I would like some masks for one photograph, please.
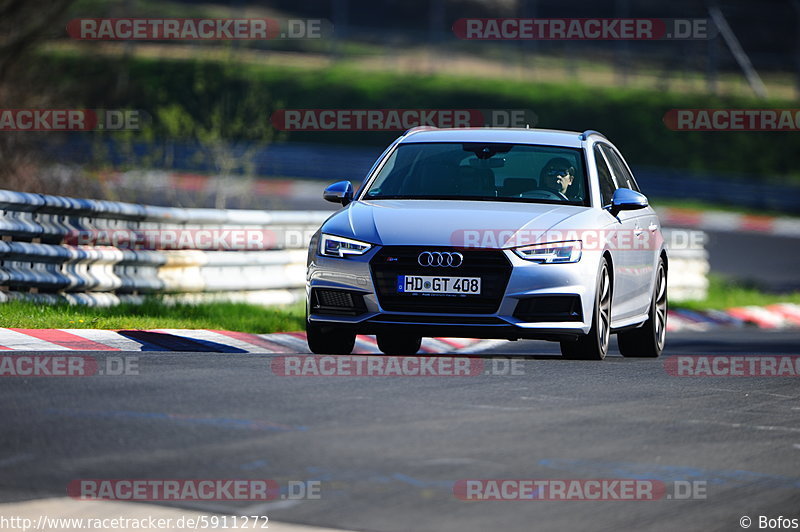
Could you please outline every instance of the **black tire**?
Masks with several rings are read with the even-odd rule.
[[[378,347],[384,354],[391,355],[414,355],[420,350],[422,337],[418,336],[408,335],[393,333],[380,333],[376,335]]]
[[[354,331],[348,328],[334,325],[321,325],[307,320],[306,324],[307,340],[310,351],[315,354],[326,354],[349,355],[353,350],[356,336]]]
[[[592,324],[589,333],[572,342],[565,341],[560,343],[561,351],[563,358],[577,360],[603,360],[607,354],[610,338],[610,319],[612,284],[607,261],[603,258],[598,276]]]
[[[653,294],[647,321],[641,327],[618,333],[618,343],[621,354],[626,357],[635,358],[654,358],[659,356],[663,350],[665,342],[666,324],[668,303],[667,298],[667,270],[660,258],[657,268]]]

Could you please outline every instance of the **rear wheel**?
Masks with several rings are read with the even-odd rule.
[[[607,261],[604,257],[598,277],[594,309],[591,328],[588,334],[573,342],[561,342],[560,346],[563,357],[568,359],[583,360],[603,360],[607,354],[610,337],[610,318],[612,287]]]
[[[381,333],[376,335],[378,347],[384,354],[391,355],[413,355],[417,353],[421,346],[421,337],[417,336],[394,333]]]
[[[633,357],[654,358],[660,355],[664,348],[668,304],[667,299],[667,273],[662,260],[659,260],[656,276],[655,286],[647,321],[639,328],[618,333],[618,343],[621,354],[626,357]]]
[[[354,347],[355,341],[355,332],[349,328],[333,325],[323,325],[307,320],[306,325],[307,339],[309,348],[313,354],[334,354],[347,355],[351,353]]]

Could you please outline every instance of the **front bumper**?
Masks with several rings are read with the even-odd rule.
[[[487,290],[486,297],[455,296],[450,304],[441,297],[403,295],[389,292],[386,279],[398,273],[419,274],[420,268],[415,262],[419,249],[411,247],[375,247],[364,255],[339,259],[315,255],[309,263],[307,278],[308,314],[311,321],[350,327],[359,334],[374,334],[387,331],[418,335],[484,338],[565,340],[588,334],[591,324],[599,257],[586,252],[578,263],[562,264],[539,264],[521,259],[510,250],[459,250],[465,255],[464,268],[425,268],[426,275],[480,275],[493,281],[482,284]],[[340,309],[320,304],[340,301],[339,293],[347,293],[355,308]],[[392,261],[387,275],[380,264],[388,258]],[[492,262],[483,270],[481,260]]]

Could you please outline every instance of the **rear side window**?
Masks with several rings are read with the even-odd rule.
[[[609,169],[604,159],[598,144],[594,145],[594,153],[598,176],[600,190],[603,206],[609,205],[616,187]]]
[[[608,145],[601,145],[602,149],[606,156],[612,168],[620,188],[627,188],[639,192],[639,189],[632,175],[618,153]]]

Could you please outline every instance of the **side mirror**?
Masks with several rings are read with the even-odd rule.
[[[341,181],[330,185],[324,190],[323,197],[326,200],[335,203],[341,203],[344,207],[351,202],[354,196],[353,185],[348,181]]]
[[[615,217],[620,211],[627,210],[636,210],[646,208],[649,204],[647,198],[643,194],[627,188],[620,188],[614,192],[609,210],[609,212]]]

